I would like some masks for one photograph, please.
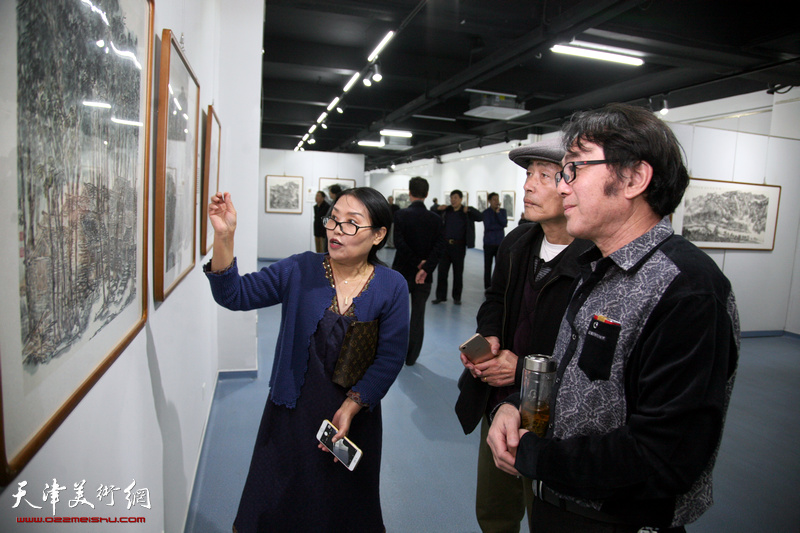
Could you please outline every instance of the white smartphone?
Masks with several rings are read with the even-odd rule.
[[[478,364],[487,361],[493,357],[489,342],[480,334],[477,333],[459,346],[460,351],[474,364]]]
[[[362,451],[351,441],[346,437],[335,442],[332,442],[332,438],[339,431],[336,427],[332,425],[330,421],[324,420],[321,425],[317,434],[317,438],[328,450],[332,452],[341,463],[351,471],[355,468],[362,456]]]

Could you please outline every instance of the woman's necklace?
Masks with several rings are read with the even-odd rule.
[[[336,291],[338,295],[344,296],[344,308],[346,309],[351,302],[353,297],[359,293],[363,287],[370,274],[369,263],[356,275],[352,277],[344,279],[339,275],[338,276],[336,270],[331,262],[331,269],[333,274]],[[350,288],[346,287],[350,282],[354,282],[352,290],[345,290]],[[342,285],[341,285],[335,281],[341,281]],[[360,281],[362,283],[354,283]]]

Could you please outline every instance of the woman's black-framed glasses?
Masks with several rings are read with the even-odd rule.
[[[323,227],[328,230],[334,230],[338,225],[343,234],[352,236],[356,234],[359,229],[366,229],[364,228],[374,229],[379,226],[360,226],[350,222],[339,222],[328,216],[322,218]]]
[[[606,164],[612,162],[608,160],[588,160],[586,161],[571,161],[565,164],[562,171],[555,173],[555,182],[557,186],[562,179],[568,184],[572,183],[576,178],[576,166],[599,164]]]

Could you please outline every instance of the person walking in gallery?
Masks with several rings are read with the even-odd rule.
[[[395,203],[393,196],[388,196],[387,199],[392,213],[393,221],[396,214],[400,209],[400,206]],[[389,234],[388,234],[386,247],[391,249],[395,249],[394,238],[394,234],[393,227],[390,227]]]
[[[342,194],[343,188],[338,184],[333,184],[328,188],[330,199],[331,205],[335,203],[337,199],[338,195]]]
[[[432,284],[433,273],[437,266],[445,244],[441,217],[429,211],[424,205],[423,200],[428,196],[429,184],[423,177],[412,177],[409,181],[409,207],[397,211],[394,218],[394,234],[396,250],[392,268],[402,274],[406,280],[411,300],[410,333],[406,362],[409,366],[415,364],[420,354],[424,336],[424,323],[426,303],[430,295]]]
[[[322,191],[317,191],[315,199],[315,204],[313,209],[314,213],[313,230],[315,241],[315,248],[317,253],[322,253],[327,252],[327,240],[326,231],[322,221],[323,218],[327,215],[330,204],[326,201],[325,193]]]
[[[505,235],[505,229],[508,223],[506,210],[500,207],[499,195],[494,191],[487,196],[489,207],[482,212],[484,227],[483,247],[484,255],[484,288],[488,289],[491,283],[492,265],[500,245]]]
[[[447,300],[448,277],[451,264],[453,268],[453,283],[452,294],[455,305],[460,305],[463,286],[463,276],[464,262],[467,248],[474,248],[475,238],[475,229],[474,222],[482,220],[482,214],[476,209],[462,204],[463,193],[458,189],[451,191],[450,200],[450,205],[440,205],[438,209],[443,219],[445,240],[446,244],[438,266],[439,270],[437,278],[436,299],[431,302],[435,305]]]
[[[382,424],[380,402],[403,366],[408,342],[408,288],[403,277],[377,260],[377,251],[384,245],[392,214],[384,197],[374,189],[362,187],[342,191],[323,222],[328,236],[329,253],[321,255],[309,251],[283,259],[255,273],[239,275],[233,247],[237,216],[229,193],[217,193],[212,199],[208,214],[215,230],[213,257],[205,267],[215,301],[230,310],[249,310],[279,304],[283,307],[268,396],[233,529],[241,533],[264,531],[384,531],[379,492]],[[334,441],[347,436],[364,452],[361,460],[353,472],[336,462],[315,438],[319,427],[326,418],[338,428]]]
[[[570,235],[591,240],[595,245],[579,257],[582,272],[559,329],[554,355],[558,370],[550,400],[549,420],[544,437],[522,428],[515,396],[497,409],[488,437],[496,465],[506,472],[535,480],[536,497],[528,521],[535,531],[635,531],[685,532],[685,525],[699,518],[712,503],[712,471],[721,439],[739,354],[739,321],[732,286],[714,261],[696,246],[673,232],[669,217],[679,203],[689,182],[679,143],[668,126],[647,109],[624,104],[610,104],[599,110],[576,113],[563,127],[566,152],[563,171],[556,176]]]
[[[433,198],[431,208],[430,206],[430,211],[434,212],[438,214],[439,208],[438,200],[437,198]]]
[[[580,272],[576,257],[591,246],[590,242],[572,238],[566,231],[566,220],[560,196],[556,190],[555,175],[561,168],[561,161],[565,152],[558,137],[514,149],[509,154],[510,160],[527,170],[524,185],[524,211],[529,223],[517,227],[506,236],[499,248],[494,276],[477,316],[477,332],[487,338],[495,356],[490,361],[474,365],[462,353],[461,358],[465,368],[458,383],[460,389],[455,411],[466,435],[471,433],[480,422],[481,434],[478,455],[478,475],[475,508],[479,524],[483,532],[518,532],[526,509],[526,501],[532,501],[532,480],[511,475],[496,468],[486,438],[489,427],[488,414],[507,397],[520,389],[524,357],[531,353],[552,354],[560,322],[570,297],[572,284]]]

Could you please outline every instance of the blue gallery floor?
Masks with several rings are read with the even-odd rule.
[[[472,249],[467,253],[463,305],[428,303],[424,347],[416,366],[404,368],[382,403],[384,430],[381,494],[387,532],[479,532],[474,515],[474,499],[478,434],[464,435],[453,411],[457,395],[456,381],[462,370],[457,345],[475,331],[475,317],[482,298],[483,253]],[[715,504],[701,519],[686,528],[690,533],[746,532],[795,533],[800,530],[800,339],[796,336],[743,338],[739,369],[714,477]],[[259,367],[258,377],[222,377],[217,385],[193,491],[185,533],[230,533],[266,396],[280,310],[273,308],[258,311]],[[381,258],[391,264],[392,250],[381,251]],[[520,531],[528,531],[526,522]]]

